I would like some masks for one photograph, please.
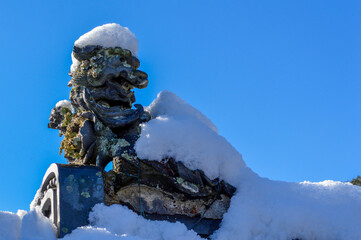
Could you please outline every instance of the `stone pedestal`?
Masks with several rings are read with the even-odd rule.
[[[104,202],[104,187],[103,183],[102,172],[99,167],[91,166],[79,166],[64,164],[55,164],[55,163],[50,166],[45,175],[38,196],[37,204],[40,208],[43,214],[50,219],[57,229],[56,234],[58,238],[62,238],[73,230],[80,226],[88,225],[88,219],[89,213],[95,204]]]

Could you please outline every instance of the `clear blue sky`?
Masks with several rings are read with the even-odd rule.
[[[361,40],[361,1],[355,1],[128,1],[24,1],[2,1],[0,11],[1,80],[0,141],[0,210],[14,211],[28,208],[47,168],[53,162],[66,162],[58,153],[60,141],[57,131],[46,128],[50,111],[57,101],[69,98],[67,83],[71,78],[67,75],[71,62],[70,55],[74,41],[81,35],[99,25],[114,22],[130,28],[139,39],[141,68],[149,74],[150,83],[148,88],[136,92],[137,102],[147,106],[160,90],[167,89],[177,93],[180,97],[200,110],[216,124],[220,132],[242,154],[247,165],[260,175],[276,180],[295,181],[349,180],[361,173]]]

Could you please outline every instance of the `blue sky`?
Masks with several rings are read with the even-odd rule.
[[[66,163],[58,153],[60,141],[57,131],[46,128],[50,111],[57,101],[68,98],[70,90],[67,85],[73,43],[80,36],[98,25],[113,22],[129,27],[139,39],[141,68],[148,73],[150,82],[148,88],[136,92],[137,103],[148,105],[162,89],[166,89],[175,92],[186,101],[201,111],[216,124],[220,132],[243,156],[246,163],[261,176],[276,180],[295,181],[349,180],[361,173],[361,46],[361,1],[146,1],[2,1],[0,11],[1,80],[0,143],[0,193],[0,210],[14,211],[28,208],[47,168],[53,162]]]

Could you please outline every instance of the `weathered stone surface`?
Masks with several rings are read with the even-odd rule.
[[[68,122],[71,117],[72,114],[68,108],[60,107],[54,107],[51,112],[49,119],[48,127],[54,129],[58,129],[59,131],[59,135],[61,136],[65,133],[66,129],[66,127],[65,123]]]
[[[147,218],[172,221],[181,221],[189,228],[194,230],[202,236],[207,236],[217,229],[235,191],[234,187],[218,179],[210,179],[200,170],[190,170],[182,163],[170,158],[161,162],[139,159],[134,149],[134,145],[140,134],[140,123],[151,120],[150,114],[145,111],[141,105],[137,104],[132,108],[135,101],[134,88],[144,89],[148,84],[148,78],[147,74],[139,70],[140,62],[136,57],[132,56],[130,51],[119,47],[111,48],[103,48],[99,46],[86,46],[81,48],[74,46],[73,55],[80,63],[78,67],[70,73],[72,78],[68,85],[72,87],[70,98],[74,113],[67,109],[59,107],[53,108],[49,119],[49,128],[58,129],[64,137],[60,149],[70,164],[79,165],[94,165],[103,170],[109,162],[113,161],[113,170],[108,172],[103,171],[105,204],[122,204]]]
[[[213,198],[199,199],[188,199],[179,194],[166,192],[159,188],[150,187],[146,185],[140,184],[141,192],[141,198],[143,210],[146,214],[175,215],[183,215],[191,217],[200,217],[204,213],[204,218],[209,219],[222,219],[223,214],[227,211],[230,202],[230,198],[222,194],[213,203]],[[139,185],[134,183],[121,188],[116,194],[120,203],[126,204],[136,211],[141,212],[139,200]],[[210,205],[209,209],[205,208]]]

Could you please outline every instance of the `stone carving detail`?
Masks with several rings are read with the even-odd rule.
[[[96,165],[103,168],[115,157],[124,154],[135,157],[133,146],[139,134],[139,123],[149,120],[150,116],[146,113],[141,105],[135,105],[136,109],[132,109],[132,105],[135,101],[133,88],[144,88],[148,85],[147,74],[138,70],[139,64],[138,59],[132,56],[130,51],[120,48],[103,48],[99,46],[87,46],[83,48],[74,47],[73,54],[80,63],[79,67],[71,74],[72,78],[68,85],[73,87],[70,94],[71,103],[75,110],[73,114],[69,109],[60,106],[53,109],[50,118],[49,128],[59,129],[61,135],[65,135],[60,150],[64,152],[69,163],[92,165]]]
[[[210,179],[200,170],[190,170],[183,164],[171,158],[165,159],[161,162],[138,158],[134,149],[134,145],[140,134],[140,123],[151,120],[150,114],[145,111],[141,105],[137,104],[132,108],[135,101],[134,88],[144,89],[148,84],[148,77],[145,72],[138,70],[140,63],[138,59],[132,55],[130,51],[119,47],[107,48],[99,46],[86,46],[80,47],[74,46],[73,55],[79,62],[78,67],[70,73],[72,78],[68,84],[71,88],[70,99],[74,111],[68,106],[61,104],[52,109],[50,117],[48,127],[59,130],[60,136],[64,136],[60,150],[71,165],[94,165],[103,170],[109,162],[113,161],[113,170],[107,172],[103,171],[105,197],[105,204],[123,204],[147,218],[184,222],[188,228],[192,228],[202,236],[208,236],[218,227],[223,215],[229,207],[230,199],[235,191],[234,187],[218,179]]]

